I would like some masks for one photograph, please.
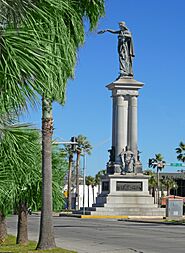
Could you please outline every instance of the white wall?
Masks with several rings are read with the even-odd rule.
[[[93,199],[93,191],[91,186],[89,186],[89,203],[89,207],[92,207],[92,204],[96,202],[96,198],[98,194],[98,190],[99,188],[98,186],[94,186],[94,202]],[[79,207],[83,207],[83,185],[79,185]],[[88,187],[86,184],[85,187],[85,207],[88,207]],[[67,185],[65,185],[64,190],[65,191],[67,191]],[[74,193],[76,192],[76,188],[75,188],[71,191]]]

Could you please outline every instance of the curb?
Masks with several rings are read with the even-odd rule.
[[[173,222],[167,221],[151,220],[145,220],[129,219],[118,219],[118,221],[134,222],[141,223],[148,223],[157,224],[172,225],[183,225],[184,227],[185,223],[185,222],[180,223],[179,221],[173,221],[175,222],[171,221]]]

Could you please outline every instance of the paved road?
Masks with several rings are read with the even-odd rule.
[[[101,220],[83,219],[64,217],[54,217],[55,238],[58,246],[68,249],[75,250],[80,253],[185,253],[185,226],[181,225],[154,224],[150,223],[129,222],[114,220]],[[29,238],[33,240],[38,240],[39,221],[40,217],[32,215],[29,218]],[[16,234],[16,216],[8,218],[8,232],[12,234]]]

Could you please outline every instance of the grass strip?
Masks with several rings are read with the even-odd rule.
[[[47,250],[35,250],[37,243],[33,241],[29,241],[29,244],[25,246],[16,244],[16,237],[12,236],[13,235],[8,235],[7,239],[2,243],[0,245],[0,253],[36,253],[34,252],[43,253],[77,253],[76,251],[72,251],[60,248],[51,249]]]

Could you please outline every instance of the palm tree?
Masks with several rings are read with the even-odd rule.
[[[177,188],[177,184],[175,180],[173,179],[175,178],[169,177],[165,177],[164,180],[164,184],[166,188],[167,192],[167,196],[171,195],[170,194],[170,190],[174,188]]]
[[[41,184],[42,180],[41,175],[41,148],[40,141],[41,137],[39,131],[26,124],[15,123],[15,117],[12,113],[12,118],[5,113],[1,112],[0,125],[0,241],[3,241],[6,236],[6,227],[5,218],[7,214],[12,212],[13,209],[18,212],[17,243],[22,244],[27,244],[28,240],[27,220],[28,208],[29,207],[33,210],[38,210],[41,206]],[[53,178],[52,182],[53,186],[53,200],[54,209],[57,210],[61,209],[63,204],[62,191],[62,181],[64,177],[66,164],[62,154],[59,157],[60,150],[56,149],[53,152]]]
[[[0,62],[1,60],[0,69],[1,87],[0,99],[2,107],[6,110],[9,109],[10,104],[14,109],[25,107],[27,97],[33,104],[35,100],[35,92],[42,94],[46,90],[51,92],[48,86],[48,80],[52,84],[51,76],[57,80],[59,74],[55,71],[59,64],[54,63],[60,58],[60,55],[57,59],[57,55],[52,53],[50,49],[51,45],[55,46],[52,35],[54,30],[52,29],[53,23],[53,12],[50,16],[52,9],[47,10],[47,6],[50,7],[46,2],[44,6],[39,6],[39,1],[34,2],[24,0],[26,1],[1,1],[1,6],[4,10],[4,14],[1,18],[1,35]],[[55,245],[52,228],[51,213],[52,204],[51,197],[51,183],[48,184],[47,193],[44,191],[43,197],[48,198],[47,205],[44,206],[46,221],[43,221],[42,226],[43,230],[46,236],[44,247],[49,248],[55,247]],[[43,131],[43,136],[47,138],[43,138],[43,156],[45,155],[45,151],[49,153],[49,149],[44,144],[51,139],[48,138],[47,131]],[[51,173],[43,172],[43,177],[46,177],[48,181],[46,183],[50,182],[51,178]],[[46,161],[43,158],[43,166],[46,167],[51,164],[51,159]],[[43,184],[43,189],[46,189],[45,184]],[[46,229],[43,228],[46,224]]]
[[[10,178],[7,178],[7,173],[4,171],[2,171],[2,164],[0,160],[0,169],[1,167],[0,174],[0,215],[0,243],[4,242],[6,238],[7,234],[7,230],[6,217],[13,209],[13,206],[15,198],[14,184]]]
[[[64,186],[65,182],[65,176],[68,169],[68,166],[67,155],[64,149],[63,148],[59,148],[59,146],[54,146],[53,144],[52,151],[52,172],[53,170],[52,177],[53,181],[52,182],[52,186],[53,206],[53,210],[56,211],[61,211],[63,208],[65,204],[64,196],[63,191]]]
[[[71,210],[72,208],[71,198],[72,182],[73,165],[73,158],[75,150],[72,150],[72,149],[71,145],[67,144],[66,146],[65,144],[65,151],[68,157],[68,163],[67,180],[67,206],[68,210]]]
[[[50,27],[51,28],[50,22],[52,16],[46,11],[38,6],[39,1],[34,2],[29,0],[21,1],[17,0],[13,1],[5,0],[0,2],[2,14],[0,16],[0,68],[1,90],[0,95],[1,107],[8,111],[11,105],[14,109],[25,107],[28,99],[33,105],[36,98],[36,92],[42,94],[48,87],[46,80],[48,80],[51,72],[50,66],[55,66],[49,49],[49,45],[53,45],[53,39],[47,39],[47,48],[44,38],[47,31],[51,35]],[[40,25],[37,24],[40,23],[41,17],[45,19],[45,29]],[[49,29],[46,29],[47,25]]]
[[[95,178],[93,176],[91,183],[92,190],[93,198],[93,204],[95,202],[95,198],[94,187],[97,185],[96,182]]]
[[[159,191],[160,184],[159,175],[159,171],[161,171],[164,167],[166,162],[163,159],[163,158],[162,154],[158,153],[159,154],[155,154],[155,157],[150,159],[149,160],[149,167],[157,168],[157,184],[158,200],[158,205],[160,205],[160,202],[159,204],[160,200]]]
[[[90,155],[92,150],[92,147],[87,138],[88,137],[86,137],[82,135],[78,135],[77,138],[77,144],[76,151],[77,155],[76,160],[76,203],[77,201],[76,210],[80,209],[79,208],[79,176],[80,164],[80,160],[81,154],[85,152],[86,153]]]
[[[3,37],[10,27],[9,37],[14,39],[13,47],[10,39],[9,48],[1,35],[5,50],[1,59],[2,63],[0,73],[4,75],[1,79],[5,82],[3,84],[4,90],[2,99],[6,108],[6,100],[11,100],[12,106],[15,107],[25,105],[26,100],[23,98],[27,97],[33,101],[34,90],[43,96],[42,103],[43,107],[42,112],[42,174],[43,178],[42,189],[42,206],[39,241],[37,247],[39,249],[46,249],[55,247],[55,243],[53,234],[52,211],[52,189],[51,180],[52,176],[51,169],[51,142],[53,130],[52,103],[55,100],[60,103],[64,103],[67,78],[73,77],[74,68],[76,61],[76,53],[78,48],[84,41],[84,17],[90,21],[90,29],[92,30],[96,25],[99,19],[104,13],[104,0],[96,0],[88,2],[84,1],[70,0],[66,2],[65,0],[52,0],[43,2],[37,1],[10,1],[6,0],[1,3],[4,10],[6,19],[0,21],[3,28]],[[28,45],[32,45],[31,50],[28,46],[27,55],[29,56],[24,58],[25,51],[24,50],[25,34],[28,38]],[[16,48],[17,41],[19,42],[18,55],[14,50],[12,54],[9,53],[11,48]],[[12,32],[12,25],[15,21],[14,29]],[[6,82],[7,71],[9,79]],[[38,68],[34,62],[37,62]],[[33,59],[32,55],[36,56]],[[32,43],[33,37],[35,39]]]
[[[0,126],[0,134],[1,138],[0,143],[0,173],[1,189],[1,194],[5,193],[5,197],[7,191],[11,195],[6,199],[3,198],[4,203],[1,203],[0,209],[3,216],[7,213],[3,210],[9,205],[8,211],[11,209],[13,204],[15,209],[18,211],[18,224],[17,243],[23,244],[27,244],[28,240],[27,225],[27,207],[32,205],[37,202],[36,199],[39,195],[39,189],[38,184],[42,185],[41,184],[41,176],[40,171],[41,159],[39,159],[40,153],[40,143],[39,132],[34,129],[30,128],[30,126],[25,124],[13,124],[13,119],[10,120],[6,119],[6,114],[1,114],[2,116]],[[6,182],[10,183],[12,189],[11,190]],[[37,194],[33,193],[34,191],[35,186],[37,190],[35,191]],[[11,201],[8,204],[7,201]]]
[[[155,194],[157,186],[157,179],[155,175],[151,175],[148,181],[149,185],[149,189],[150,195],[151,193],[154,198],[154,203],[156,203],[156,194]]]
[[[176,148],[177,158],[179,161],[185,162],[185,143],[182,142],[182,140],[179,144],[179,146],[180,147]]]

